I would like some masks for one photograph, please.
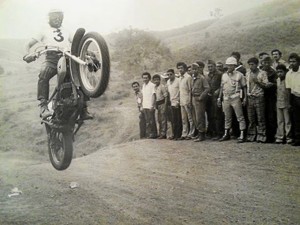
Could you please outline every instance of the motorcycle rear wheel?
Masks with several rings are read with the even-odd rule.
[[[108,85],[110,73],[110,60],[108,48],[106,43],[103,37],[99,34],[95,32],[89,32],[83,36],[79,45],[79,56],[81,60],[87,62],[87,65],[79,65],[78,70],[80,85],[84,93],[89,97],[96,98],[102,95],[105,91]]]
[[[56,170],[64,170],[68,168],[71,163],[73,155],[73,132],[71,131],[66,131],[62,132],[56,129],[52,129],[48,124],[46,124],[46,128],[48,136],[48,150],[49,156],[51,163]]]

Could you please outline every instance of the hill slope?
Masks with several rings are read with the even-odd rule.
[[[193,61],[200,59],[205,60],[209,58],[223,60],[233,51],[239,51],[247,57],[254,55],[262,51],[269,51],[275,48],[281,49],[286,56],[290,51],[300,52],[300,29],[299,25],[300,19],[300,1],[296,0],[282,1],[276,0],[257,7],[215,20],[204,21],[190,26],[165,32],[153,32],[158,37],[171,48],[175,60]]]

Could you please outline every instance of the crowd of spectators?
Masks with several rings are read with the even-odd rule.
[[[247,69],[240,60],[241,56],[239,52],[234,52],[226,59],[225,64],[211,60],[206,62],[199,61],[193,62],[189,65],[184,62],[177,62],[176,71],[171,68],[162,73],[155,73],[152,77],[149,72],[142,72],[143,85],[136,81],[132,83],[139,110],[140,137],[145,138],[177,140],[191,140],[199,142],[209,139],[216,141],[226,141],[236,136],[238,143],[247,142],[289,144],[296,146],[300,146],[300,56],[294,52],[290,54],[287,62],[282,59],[282,52],[275,48],[270,54],[263,52],[256,57],[252,57],[247,60]]]

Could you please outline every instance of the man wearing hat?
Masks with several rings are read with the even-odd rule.
[[[242,105],[247,105],[247,90],[245,78],[243,74],[235,70],[237,64],[237,60],[233,57],[229,57],[226,61],[226,64],[228,68],[228,71],[222,75],[220,92],[217,101],[219,107],[222,107],[222,101],[223,99],[223,109],[225,116],[225,132],[223,136],[219,141],[225,141],[230,139],[230,134],[229,132],[231,128],[232,124],[232,109],[233,109],[239,123],[240,135],[238,139],[238,143],[245,142],[245,136],[246,124],[245,119],[243,113]],[[241,97],[240,99],[242,90],[244,92],[244,96],[243,103]]]
[[[54,9],[49,11],[48,16],[48,22],[49,26],[45,27],[42,31],[31,39],[26,45],[26,54],[22,59],[28,63],[36,60],[36,56],[33,56],[29,54],[31,48],[38,43],[42,43],[47,46],[53,46],[61,48],[67,48],[67,49],[71,47],[72,38],[73,38],[70,32],[62,26],[64,15],[63,11],[59,9]],[[37,98],[40,102],[40,117],[45,118],[51,115],[51,113],[48,108],[49,92],[49,83],[52,78],[57,74],[57,65],[61,55],[59,52],[47,52],[43,65],[40,71],[39,76],[37,92]],[[88,113],[86,101],[89,100],[89,97],[84,95],[84,106],[80,116],[84,120],[94,118]]]
[[[226,72],[227,69],[225,68],[222,62],[217,62],[216,65],[216,69],[220,72],[221,72],[222,75],[225,71]]]
[[[165,72],[160,75],[161,79],[161,84],[166,85],[169,78],[168,74]]]

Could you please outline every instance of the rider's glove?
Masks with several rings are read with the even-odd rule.
[[[27,62],[28,63],[35,61],[37,57],[36,55],[25,55],[23,58],[23,60]]]

